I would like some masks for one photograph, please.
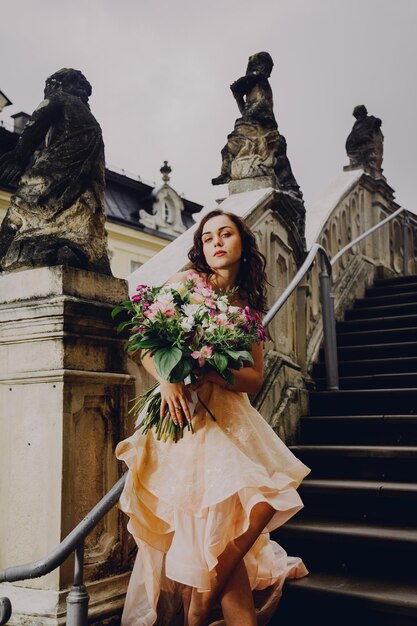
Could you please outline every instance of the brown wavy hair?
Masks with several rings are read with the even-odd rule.
[[[194,234],[193,246],[189,251],[188,256],[195,270],[204,274],[209,277],[214,273],[212,269],[207,263],[203,251],[202,232],[207,221],[214,217],[225,215],[236,225],[240,234],[242,245],[242,257],[236,285],[240,296],[248,301],[249,306],[259,312],[265,313],[267,309],[266,296],[266,285],[267,281],[265,272],[266,260],[264,256],[258,249],[255,237],[244,221],[234,214],[216,209],[203,216]]]

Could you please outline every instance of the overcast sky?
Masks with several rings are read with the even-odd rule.
[[[173,169],[171,182],[175,189],[190,199],[205,204],[227,195],[227,187],[211,187],[210,179],[220,173],[220,151],[239,114],[228,85],[245,73],[248,56],[264,49],[272,55],[275,65],[271,78],[279,130],[287,139],[289,158],[308,207],[338,175],[347,161],[344,145],[353,123],[352,110],[356,104],[366,104],[369,113],[381,118],[385,141],[384,172],[400,203],[414,211],[417,207],[414,182],[417,172],[417,0],[164,0],[0,0],[1,35],[0,40],[0,88],[14,103],[0,114],[0,120],[9,123],[11,114],[22,110],[31,113],[42,99],[45,77],[64,66],[82,70],[93,85],[91,107],[103,130],[108,165],[125,169],[150,181],[160,181],[159,167],[166,158]]]

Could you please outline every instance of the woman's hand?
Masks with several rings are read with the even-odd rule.
[[[251,352],[253,360],[253,364],[249,366],[245,366],[237,370],[230,370],[234,377],[234,381],[231,385],[222,377],[213,370],[206,374],[201,374],[201,370],[193,371],[194,376],[197,378],[197,383],[192,386],[193,390],[197,391],[201,387],[204,382],[212,382],[222,387],[238,392],[244,392],[250,394],[254,394],[258,393],[262,386],[263,382],[263,353],[261,344],[253,344]]]
[[[188,422],[191,422],[191,417],[188,406],[187,400],[191,400],[190,394],[186,387],[183,383],[173,383],[164,380],[160,381],[161,403],[160,415],[163,417],[168,406],[174,424],[184,426],[184,415]]]

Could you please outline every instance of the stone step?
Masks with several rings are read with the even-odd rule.
[[[338,345],[337,348],[338,359],[341,361],[348,360],[357,360],[371,356],[375,359],[386,358],[417,357],[417,341],[409,341],[405,342],[402,341],[398,342],[377,344],[367,343],[360,345]],[[324,360],[324,353],[323,348],[320,348],[319,357],[320,362]]]
[[[410,388],[417,387],[417,372],[411,372],[407,373],[401,372],[400,373],[380,374],[372,374],[357,376],[345,376],[339,377],[339,388],[342,390],[369,389],[402,388]],[[326,378],[316,378],[315,381],[318,390],[326,390]]]
[[[309,520],[314,519],[321,519],[338,520],[342,522],[381,523],[392,525],[417,527],[417,483],[409,482],[392,482],[379,480],[371,481],[359,480],[314,479],[306,478],[298,489],[305,507],[297,515],[297,519]]]
[[[373,317],[354,320],[350,320],[342,321],[337,323],[337,334],[348,332],[383,329],[417,327],[417,314],[412,315],[405,315],[391,316]]]
[[[354,415],[304,416],[300,418],[300,427],[298,440],[300,444],[366,445],[417,445],[417,415]]]
[[[417,622],[417,595],[415,591],[415,584],[401,582],[397,580],[395,572],[387,573],[386,581],[363,576],[351,577],[326,573],[320,569],[301,579],[287,581],[284,587],[283,595],[274,619],[269,626],[353,626],[415,626]]]
[[[365,308],[381,307],[396,304],[417,304],[417,288],[411,292],[402,292],[392,293],[381,296],[366,297],[357,299],[354,304],[355,309],[364,307]]]
[[[354,308],[345,312],[345,320],[369,318],[374,317],[399,316],[415,314],[417,313],[417,303],[413,303],[391,304],[384,306],[366,306],[365,301],[360,308]]]
[[[402,580],[410,582],[414,580],[417,588],[417,569],[414,564],[417,557],[417,526],[401,527],[397,525],[373,524],[364,519],[361,523],[342,520],[312,519],[308,520],[297,518],[288,522],[271,535],[290,554],[301,554],[308,568],[315,572],[319,569],[339,574],[364,575],[384,577],[388,571],[396,573]]]
[[[407,328],[397,327],[398,328],[382,329],[369,329],[361,331],[337,333],[337,345],[341,347],[344,346],[359,346],[364,344],[368,345],[397,343],[408,342],[412,342],[417,340],[417,327],[411,327]]]
[[[298,458],[311,468],[311,479],[364,480],[379,480],[399,482],[407,482],[417,476],[417,446],[359,446],[337,445],[297,445],[290,448]]]
[[[411,356],[409,357],[386,358],[376,359],[352,360],[339,361],[338,366],[339,376],[348,376],[357,375],[410,372],[417,372],[417,356]],[[312,374],[314,379],[321,378],[325,378],[325,363],[322,361],[314,365]]]
[[[365,297],[371,297],[387,295],[398,293],[417,293],[417,281],[412,281],[408,280],[407,282],[396,283],[382,284],[376,284],[372,287],[367,288],[365,292]]]
[[[398,276],[386,279],[377,279],[374,284],[375,287],[392,285],[393,286],[397,285],[413,283],[417,283],[417,275],[406,275],[408,276],[401,275],[403,276]]]
[[[310,401],[310,415],[353,415],[408,414],[413,415],[417,414],[417,388],[393,388],[391,389],[363,389],[332,391],[313,391],[309,393]]]

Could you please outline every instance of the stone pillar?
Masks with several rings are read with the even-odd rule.
[[[57,266],[27,270],[3,275],[0,279],[0,439],[1,443],[0,470],[0,568],[29,562],[45,556],[66,536],[117,480],[120,471],[113,452],[127,411],[127,400],[133,381],[126,369],[126,360],[121,341],[116,335],[110,313],[114,305],[127,297],[126,281],[90,272]],[[90,614],[93,623],[108,624],[121,607],[128,577],[126,551],[119,514],[115,508],[99,524],[86,541],[86,582],[90,597]],[[73,562],[71,557],[61,568],[42,578],[13,585],[0,585],[0,596],[9,596],[14,606],[11,624],[52,625],[65,624],[65,599],[72,582]]]

